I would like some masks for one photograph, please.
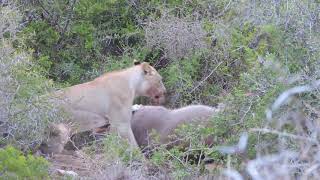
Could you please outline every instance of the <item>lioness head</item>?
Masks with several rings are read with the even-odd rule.
[[[138,91],[140,95],[149,97],[151,98],[153,103],[156,104],[163,104],[165,100],[165,97],[166,89],[162,81],[162,78],[158,72],[151,66],[148,63],[144,62],[140,64],[137,66],[141,66],[144,76],[143,75],[143,80],[140,86]]]

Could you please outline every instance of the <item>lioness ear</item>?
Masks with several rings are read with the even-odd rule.
[[[141,62],[135,59],[133,61],[134,65],[138,65],[142,63]]]
[[[141,65],[144,72],[144,74],[151,74],[152,73],[152,69],[148,63],[144,62],[141,64]]]

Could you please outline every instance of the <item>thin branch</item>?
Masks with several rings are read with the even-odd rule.
[[[193,92],[205,82],[216,70],[223,62],[222,60],[209,74],[208,76],[207,76],[202,80],[198,83],[198,85],[193,88],[189,93],[192,93]]]
[[[316,164],[315,164],[308,168],[303,175],[302,179],[305,180],[307,180],[309,175],[313,173],[313,171],[317,170],[320,166],[320,164],[318,163]]]
[[[251,132],[255,132],[268,133],[275,134],[283,137],[287,137],[290,138],[304,141],[308,141],[312,143],[318,144],[319,143],[316,139],[307,137],[301,136],[296,135],[287,133],[285,132],[281,132],[274,130],[272,130],[264,128],[263,129],[259,128],[254,128],[250,129]]]
[[[297,86],[287,90],[280,95],[278,97],[274,103],[272,104],[271,109],[268,109],[266,113],[268,121],[272,119],[272,112],[280,108],[283,104],[287,102],[288,98],[294,95],[307,92],[310,92],[314,90],[320,86],[320,80],[318,80],[313,83],[308,85],[301,86]]]
[[[254,180],[261,180],[265,179],[261,173],[261,169],[260,171],[261,166],[271,165],[272,166],[276,162],[286,158],[291,159],[296,158],[298,155],[298,153],[294,152],[287,151],[279,154],[271,155],[266,156],[249,161],[247,167],[247,171]]]

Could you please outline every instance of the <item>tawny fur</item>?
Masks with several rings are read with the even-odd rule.
[[[150,97],[159,104],[164,101],[164,94],[166,90],[162,82],[162,78],[154,68],[147,63],[143,63],[126,69],[105,74],[89,82],[73,86],[55,93],[54,95],[58,98],[63,100],[62,106],[70,115],[71,121],[73,125],[69,134],[73,134],[90,130],[103,126],[110,123],[111,131],[113,132],[117,132],[123,137],[129,140],[129,143],[133,146],[138,147],[132,132],[130,122],[132,113],[131,111],[131,107],[135,98],[139,96],[145,96]],[[49,145],[58,143],[49,139],[47,142]],[[60,143],[65,143],[65,141],[61,141]]]
[[[159,134],[160,138],[160,143],[167,144],[170,140],[169,135],[173,134],[175,129],[180,125],[184,123],[199,122],[205,122],[209,120],[211,116],[212,116],[220,110],[218,109],[207,106],[201,105],[191,105],[182,108],[176,109],[171,110],[161,106],[142,106],[140,109],[136,110],[132,117],[131,126],[137,142],[139,146],[143,148],[148,145],[150,138],[150,133],[153,129]]]
[[[64,149],[64,145],[68,142],[70,135],[70,128],[65,125],[65,124],[60,123],[58,124],[50,124],[47,129],[48,135],[47,133],[47,138],[50,139],[50,143],[45,143],[41,144],[41,151],[46,154],[53,153],[59,153],[63,151]]]

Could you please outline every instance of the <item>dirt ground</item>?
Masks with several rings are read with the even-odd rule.
[[[102,139],[106,134],[100,135],[92,134],[92,132],[85,132],[72,137],[72,143],[70,142],[65,146],[65,150],[60,154],[56,154],[46,157],[51,164],[50,171],[51,176],[63,176],[69,173],[71,176],[84,177],[89,177],[92,175],[92,171],[99,167],[95,167],[100,163],[96,161],[100,161],[103,157],[102,152],[91,157],[83,152],[82,148],[87,147],[91,145],[93,141],[98,141]]]
[[[50,157],[48,157],[48,161],[52,164],[50,168],[50,174],[54,175],[55,176],[62,176],[66,174],[60,173],[66,171],[71,171],[75,172],[78,176],[82,177],[87,176],[90,174],[90,170],[93,166],[92,162],[85,154],[80,151],[74,151],[73,154],[66,153],[53,155]],[[59,171],[62,170],[64,171]]]

